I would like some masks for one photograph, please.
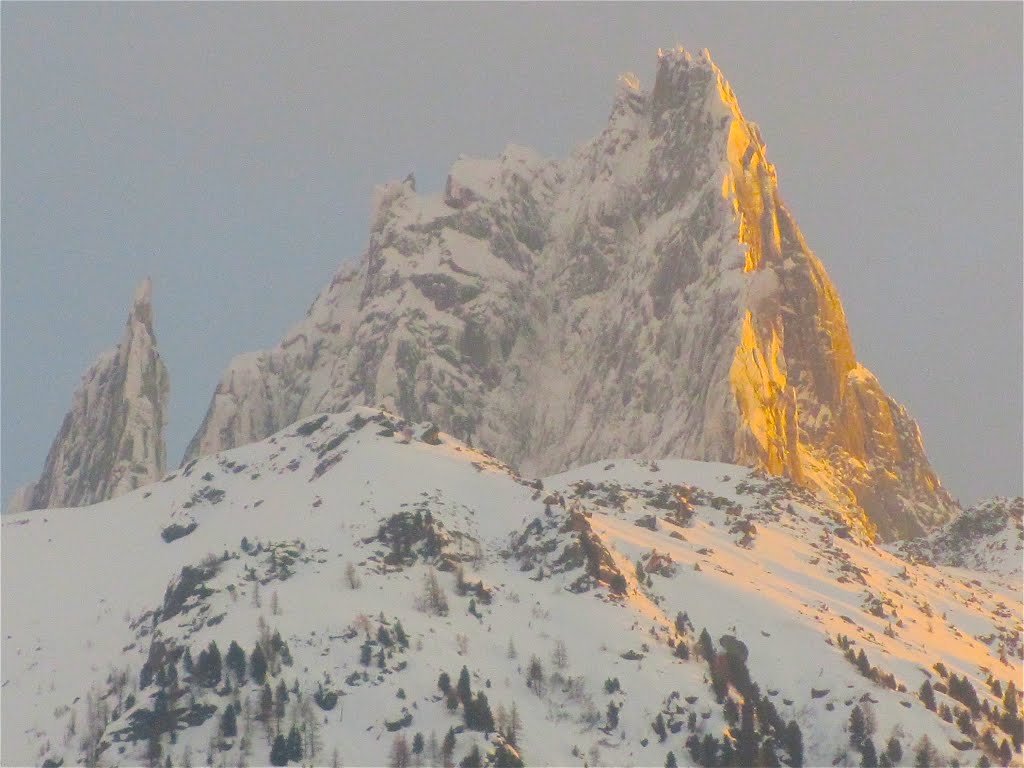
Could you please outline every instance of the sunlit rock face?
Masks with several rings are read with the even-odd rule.
[[[87,505],[115,497],[162,478],[166,468],[166,452],[163,432],[169,386],[166,368],[157,350],[153,331],[152,286],[148,278],[137,287],[120,344],[106,352],[84,373],[71,406],[51,447],[40,478],[17,492],[9,504],[8,511]]]
[[[220,381],[203,424],[189,447],[186,459],[263,438],[304,415],[378,403],[417,420],[431,420],[527,472],[542,474],[609,457],[677,457],[734,462],[765,469],[849,503],[851,523],[890,539],[914,535],[946,521],[956,508],[927,462],[917,425],[857,361],[838,294],[779,197],[777,178],[756,126],[744,118],[732,90],[706,52],[698,57],[676,50],[660,53],[654,87],[645,92],[634,75],[622,77],[606,128],[566,160],[549,160],[514,146],[495,159],[458,159],[440,195],[417,194],[413,180],[381,186],[375,193],[369,247],[355,266],[342,269],[278,348],[236,358]]]

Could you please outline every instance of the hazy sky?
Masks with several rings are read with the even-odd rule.
[[[602,129],[619,73],[631,70],[649,87],[659,46],[707,47],[734,87],[746,115],[759,123],[785,199],[840,290],[859,357],[919,421],[930,457],[948,488],[966,503],[988,494],[1022,493],[1022,4],[428,4],[71,4],[2,3],[2,498],[37,475],[84,368],[119,339],[135,283],[147,274],[154,278],[156,334],[171,376],[169,455],[175,465],[202,418],[219,375],[234,354],[274,344],[297,321],[340,263],[358,256],[365,245],[371,186],[415,170],[420,190],[435,191],[458,153],[495,155],[510,141],[559,157]]]

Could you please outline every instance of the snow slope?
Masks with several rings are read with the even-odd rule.
[[[742,736],[742,724],[729,724],[729,707],[758,699],[757,732],[777,760],[794,758],[779,724],[798,723],[806,765],[860,764],[846,731],[854,705],[873,712],[877,750],[895,735],[908,762],[925,735],[945,758],[973,765],[990,729],[996,746],[1008,735],[979,712],[970,724],[980,735],[970,738],[923,706],[916,691],[930,679],[940,706],[960,706],[938,688],[951,675],[966,676],[989,711],[1004,705],[985,681],[1020,681],[1022,634],[1019,578],[908,562],[870,543],[836,507],[794,484],[732,465],[677,460],[600,462],[536,482],[425,424],[406,425],[386,413],[364,408],[311,418],[260,442],[196,460],[161,482],[91,507],[5,516],[2,531],[2,764],[144,763],[152,741],[174,764],[267,765],[275,732],[302,731],[306,762],[387,765],[397,740],[423,733],[427,763],[442,761],[430,748],[454,727],[456,765],[476,745],[487,755],[512,738],[464,728],[464,705],[449,709],[436,681],[446,671],[454,687],[465,664],[474,696],[484,691],[493,714],[517,708],[516,752],[530,765],[663,765],[670,749],[680,765],[695,764],[687,740]],[[292,690],[281,717],[260,722],[260,686],[226,675],[209,688],[198,681],[199,655],[214,640],[223,655],[235,639],[250,660],[257,643],[272,660],[269,682]],[[720,701],[711,687],[730,654],[744,655],[757,691],[735,681]],[[432,610],[424,587],[433,573],[449,606],[446,615]],[[217,734],[224,711],[237,701],[238,735],[224,739]],[[162,688],[176,714],[148,730]],[[700,657],[698,635],[707,628],[718,662]],[[319,687],[340,697],[328,711],[312,700]],[[542,680],[527,679],[533,655],[541,661]],[[869,663],[866,677],[854,662],[862,649]],[[408,647],[381,638],[395,639],[400,620]],[[190,677],[181,654],[187,648],[195,666]],[[609,722],[609,703],[617,706],[618,723]],[[274,633],[288,646],[284,662]]]
[[[908,557],[919,558],[932,563],[990,571],[1019,576],[1024,568],[1024,497],[1012,498],[995,497],[983,501],[964,511],[950,522],[927,536],[902,542],[895,546]]]

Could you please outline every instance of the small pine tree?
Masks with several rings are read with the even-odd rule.
[[[270,686],[269,682],[265,682],[261,692],[260,705],[260,719],[265,723],[269,723],[273,714],[273,692]]]
[[[783,745],[789,754],[790,758],[789,765],[793,768],[801,768],[803,765],[803,753],[802,734],[798,724],[795,720],[791,720],[786,727],[783,739]]]
[[[1000,765],[1007,766],[1011,765],[1013,758],[1013,751],[1007,739],[1003,739],[1000,745],[999,751]]]
[[[508,724],[505,735],[507,741],[514,746],[518,746],[519,739],[522,732],[522,723],[516,703],[514,701],[512,707],[509,713]]]
[[[483,762],[482,756],[478,745],[474,743],[466,757],[460,762],[460,768],[482,768]]]
[[[437,686],[443,694],[447,695],[451,688],[450,678],[447,672],[442,671],[439,676]]]
[[[258,643],[250,656],[249,665],[250,674],[254,682],[260,685],[265,683],[267,671],[267,660],[261,647]]]
[[[558,669],[565,669],[568,665],[568,653],[565,643],[560,638],[556,643],[552,656],[553,662]]]
[[[856,658],[856,665],[860,673],[865,677],[869,677],[871,673],[871,667],[865,652],[862,647],[859,651]]]
[[[612,731],[618,728],[619,720],[619,709],[613,701],[609,701],[606,713],[607,724],[606,729],[608,731]]]
[[[860,750],[862,742],[864,741],[866,734],[865,720],[863,712],[859,706],[854,706],[849,719],[849,737],[850,745],[856,749]]]
[[[919,693],[919,697],[926,708],[931,711],[936,711],[936,702],[934,692],[931,684],[929,680],[925,680],[922,684]]]
[[[288,762],[288,751],[287,742],[285,738],[282,734],[278,734],[274,740],[270,756],[271,766],[286,766]]]
[[[667,731],[663,715],[659,712],[655,720],[652,724],[653,731],[658,735],[660,742],[664,742],[667,738]]]
[[[938,760],[938,755],[928,736],[924,735],[915,747],[915,755],[914,764],[915,768],[930,768],[936,764]]]
[[[302,740],[297,726],[293,724],[289,732],[287,739],[287,745],[288,759],[296,761],[301,761],[303,757]]]
[[[879,762],[876,749],[872,739],[869,737],[862,742],[860,749],[862,755],[861,768],[879,768]]]
[[[408,637],[403,628],[401,622],[396,620],[394,628],[396,639],[400,647],[405,648],[409,647]]]
[[[673,751],[669,751],[666,757],[665,768],[677,768],[677,761]]]
[[[450,765],[456,742],[456,736],[453,728],[450,727],[444,738],[441,747],[441,755],[445,766]]]
[[[408,768],[410,761],[410,753],[408,744],[404,735],[398,732],[393,741],[389,758],[389,764],[390,768]]]
[[[238,685],[243,685],[246,681],[246,663],[245,652],[237,642],[232,639],[225,657],[225,666],[231,671]]]
[[[221,735],[225,738],[234,738],[237,734],[237,722],[235,710],[233,706],[227,706],[225,709],[221,719],[220,728]]]
[[[1016,713],[1018,710],[1018,704],[1017,700],[1018,696],[1017,688],[1014,682],[1011,680],[1006,687],[1003,699],[1003,704],[1006,711],[1010,713]]]
[[[903,751],[901,743],[898,737],[894,735],[891,736],[886,745],[885,753],[892,765],[899,765],[903,757]]]
[[[472,696],[469,672],[465,664],[462,668],[456,688],[459,699],[464,706],[471,701]]]
[[[415,755],[420,755],[424,750],[425,745],[423,736],[421,732],[417,732],[413,738],[412,747],[412,753]]]
[[[285,682],[282,678],[278,683],[275,693],[275,697],[274,714],[278,721],[284,718],[289,695]]]
[[[544,676],[542,664],[538,656],[532,655],[528,665],[527,676],[527,685],[536,692],[542,692],[544,684]]]
[[[706,628],[704,628],[699,636],[698,645],[701,657],[709,663],[714,660],[715,654],[712,640]]]

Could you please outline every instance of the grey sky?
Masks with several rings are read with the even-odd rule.
[[[859,357],[920,422],[930,457],[947,486],[966,503],[989,494],[1022,493],[1022,4],[357,4],[4,4],[2,23],[2,497],[37,475],[83,369],[120,336],[134,284],[148,273],[155,281],[156,334],[171,375],[169,454],[175,464],[201,419],[219,374],[235,353],[275,344],[340,264],[364,248],[372,185],[415,170],[420,189],[435,190],[458,153],[494,155],[509,141],[559,156],[602,129],[619,72],[634,70],[649,87],[659,46],[707,47],[732,84],[746,115],[760,124],[786,200],[841,292]]]

